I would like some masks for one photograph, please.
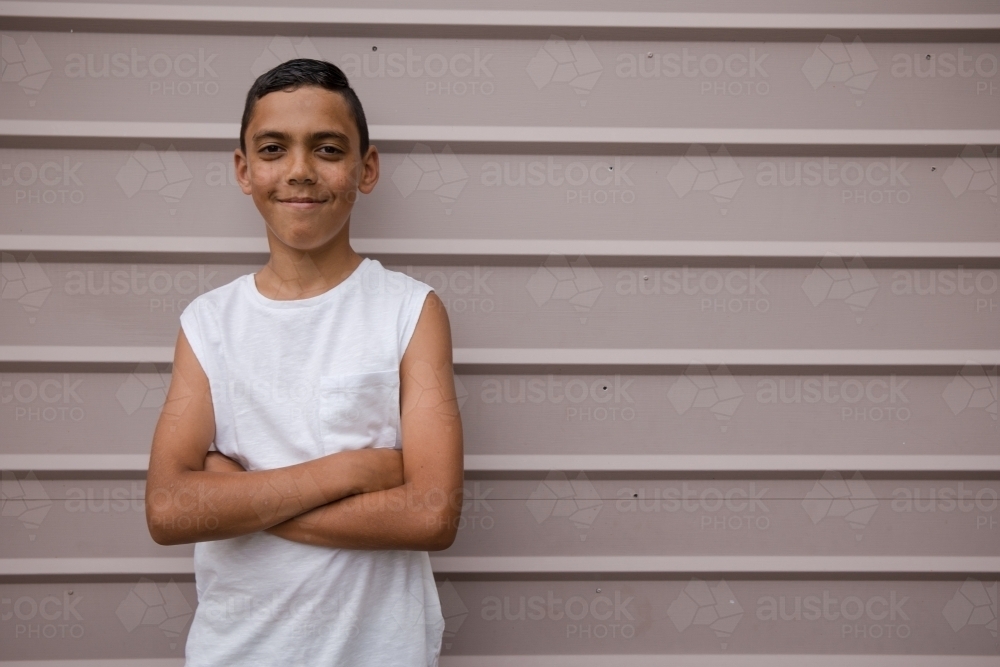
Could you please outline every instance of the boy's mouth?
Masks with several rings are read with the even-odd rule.
[[[281,203],[297,209],[305,209],[314,208],[325,201],[307,197],[295,197],[293,198],[281,199],[277,200]]]

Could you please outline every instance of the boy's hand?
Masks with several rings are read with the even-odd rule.
[[[356,489],[357,493],[371,493],[395,488],[404,484],[403,471],[403,459],[401,450],[389,448],[365,448],[357,450],[346,450],[330,456],[342,457],[345,465],[350,466],[358,485]],[[265,529],[265,532],[288,539],[299,529],[311,530],[317,528],[324,511],[334,503],[330,503],[301,514],[289,520]]]
[[[216,451],[209,451],[206,455],[204,466],[205,472],[242,472],[246,470],[235,460],[224,455]]]

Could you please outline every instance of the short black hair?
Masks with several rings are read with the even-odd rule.
[[[326,61],[306,58],[300,58],[287,61],[260,75],[252,85],[247,95],[240,130],[240,149],[246,155],[245,135],[247,127],[257,100],[272,92],[297,89],[302,86],[316,86],[340,94],[346,101],[357,128],[360,139],[360,153],[363,158],[369,147],[369,137],[367,123],[362,105],[354,90],[350,87],[347,77],[339,67]]]

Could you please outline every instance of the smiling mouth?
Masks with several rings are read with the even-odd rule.
[[[325,200],[319,200],[307,198],[292,198],[290,199],[279,199],[278,201],[283,204],[295,208],[306,209],[314,207],[324,203]]]

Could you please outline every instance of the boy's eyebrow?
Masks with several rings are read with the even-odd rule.
[[[342,141],[348,145],[350,142],[349,137],[343,133],[331,130],[316,131],[308,136],[309,140],[313,142],[324,139],[334,139]],[[268,138],[287,141],[291,138],[289,134],[276,130],[270,130],[264,129],[254,134],[252,138],[253,143],[259,140]]]

